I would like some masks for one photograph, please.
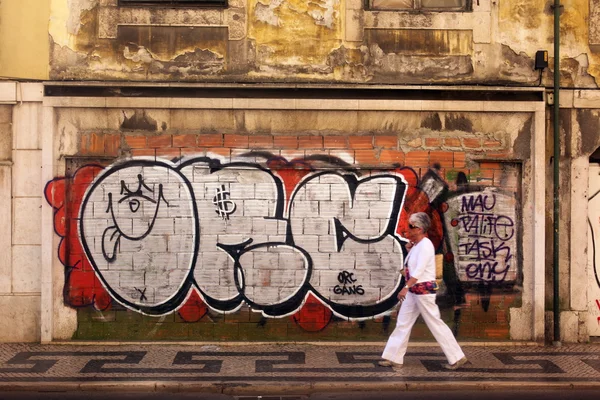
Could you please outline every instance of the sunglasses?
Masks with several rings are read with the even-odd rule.
[[[420,227],[410,224],[408,225],[409,229],[413,229],[418,228]]]

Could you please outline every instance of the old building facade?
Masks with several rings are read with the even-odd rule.
[[[444,318],[461,341],[498,340],[540,341],[552,339],[552,145],[553,9],[545,2],[474,0],[328,0],[313,2],[290,0],[244,0],[218,1],[48,0],[47,7],[25,15],[1,1],[0,12],[44,30],[18,48],[0,44],[0,74],[10,79],[0,81],[0,132],[2,225],[12,229],[0,238],[0,315],[15,322],[0,334],[2,341],[243,340],[295,341],[384,340],[395,322],[408,215],[421,210],[432,217],[430,236],[437,252],[439,302]],[[560,300],[562,341],[586,341],[599,336],[600,282],[594,257],[599,225],[594,203],[600,182],[596,182],[600,99],[596,81],[600,65],[596,24],[599,8],[595,0],[564,1],[561,19]],[[536,68],[535,55],[548,50],[550,65]],[[415,338],[431,339],[425,327],[416,325]],[[6,28],[0,27],[18,38],[19,28]]]

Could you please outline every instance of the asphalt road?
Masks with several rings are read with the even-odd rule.
[[[562,400],[597,400],[600,394],[600,390],[531,390],[505,391],[479,390],[477,391],[450,391],[388,392],[315,393],[310,395],[287,395],[283,392],[280,396],[272,395],[258,396],[254,395],[244,396],[231,396],[219,394],[201,393],[122,393],[113,391],[105,392],[0,392],[0,400],[73,400],[77,399],[94,400],[104,400],[108,398],[112,400],[230,400],[396,400],[400,399],[431,400],[502,400],[506,399],[521,400],[551,400],[555,399]]]

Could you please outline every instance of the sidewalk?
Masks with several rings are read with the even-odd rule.
[[[436,344],[421,344],[410,346],[403,369],[400,373],[377,365],[384,343],[346,344],[221,344],[157,344],[87,345],[69,343],[48,345],[30,344],[0,344],[0,391],[17,390],[57,390],[64,391],[85,390],[200,392],[222,393],[235,396],[244,395],[308,394],[318,392],[362,391],[366,390],[381,391],[433,390],[551,389],[600,389],[600,344],[592,344],[555,347],[519,343],[463,344],[463,350],[471,362],[458,371],[447,371],[441,367],[447,361]]]

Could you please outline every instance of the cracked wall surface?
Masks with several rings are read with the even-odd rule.
[[[476,2],[469,12],[418,12],[367,10],[361,0],[234,0],[224,9],[135,7],[119,7],[117,0],[51,0],[50,31],[50,62],[52,79],[103,79],[118,80],[260,82],[419,83],[512,84],[525,86],[552,85],[552,70],[548,67],[541,76],[533,68],[536,50],[548,50],[552,66],[553,13],[547,1],[503,1],[483,0]],[[596,27],[600,21],[597,0],[575,0],[565,5],[561,20],[562,86],[578,88],[594,88],[600,71],[597,49],[600,45]]]

